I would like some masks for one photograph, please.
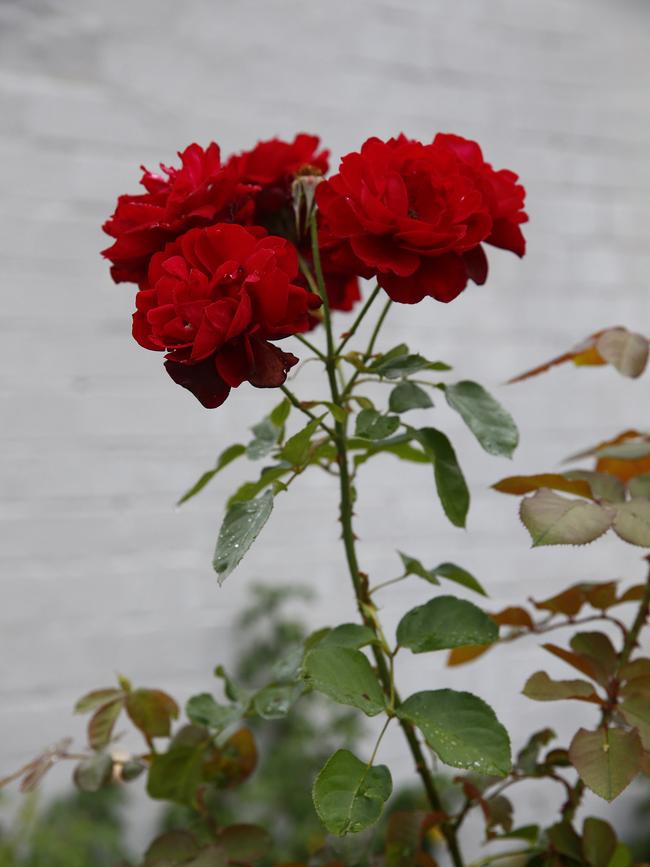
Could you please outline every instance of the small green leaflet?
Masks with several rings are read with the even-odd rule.
[[[511,457],[518,444],[519,436],[517,428],[510,414],[479,384],[471,381],[462,381],[444,388],[448,404],[459,413],[485,451],[490,454]]]
[[[434,466],[434,474],[437,490],[444,510],[451,523],[459,527],[465,527],[467,513],[469,508],[470,497],[468,489],[453,448],[448,438],[441,431],[426,427],[412,433],[420,443]]]
[[[387,767],[382,765],[369,767],[347,750],[339,750],[333,754],[319,773],[315,781],[312,794],[315,808],[321,820],[329,832],[341,836],[350,833],[357,833],[374,824],[380,816],[384,805],[392,793],[392,782],[390,773]]]
[[[278,442],[282,434],[283,428],[273,423],[270,418],[266,418],[251,428],[254,435],[253,440],[246,446],[246,454],[249,459],[256,460],[266,456],[271,452]]]
[[[195,484],[189,489],[185,493],[178,501],[176,505],[180,506],[196,495],[225,467],[246,452],[246,447],[241,444],[233,444],[223,451],[219,456],[214,468],[202,474]]]
[[[610,512],[600,505],[582,500],[571,499],[561,496],[546,488],[540,488],[535,494],[522,500],[520,507],[520,515],[522,522],[529,532],[535,546],[564,544],[583,545],[593,541],[605,533],[611,525],[612,519]]]
[[[483,775],[507,776],[511,768],[510,741],[507,733],[490,706],[473,694],[445,689],[415,693],[397,708],[397,715],[418,727],[429,745],[443,762],[453,767],[468,769]]]
[[[193,724],[204,726],[212,730],[220,731],[243,716],[245,708],[239,705],[224,705],[217,703],[210,693],[202,693],[193,696],[186,702],[185,711],[188,718]]]
[[[391,392],[389,398],[389,408],[391,412],[400,413],[413,409],[424,408],[429,408],[433,406],[433,402],[427,392],[417,384],[407,380],[403,380]]]
[[[400,423],[399,418],[395,416],[387,416],[381,415],[378,411],[371,409],[364,409],[357,415],[355,434],[358,437],[362,437],[373,440],[383,440],[395,433]]]
[[[418,354],[406,354],[394,355],[388,354],[370,365],[369,370],[374,373],[386,379],[394,379],[405,378],[414,373],[425,370],[445,371],[451,369],[443,362],[432,362]]]
[[[415,575],[422,578],[430,583],[440,585],[439,577],[455,582],[484,596],[489,595],[473,575],[458,565],[451,563],[442,563],[431,569],[425,569],[421,561],[402,552],[398,551],[407,575]]]
[[[273,508],[273,494],[267,490],[264,494],[254,499],[243,502],[237,502],[227,510],[219,534],[213,558],[213,567],[217,574],[220,585],[230,575],[240,562],[255,540],[270,516]]]
[[[473,603],[451,596],[439,596],[405,614],[397,627],[397,639],[400,646],[408,648],[414,653],[420,653],[470,645],[481,645],[490,644],[498,639],[498,626],[490,617]]]
[[[357,707],[369,716],[374,716],[386,709],[385,697],[367,657],[359,650],[347,647],[318,645],[307,654],[304,661],[304,677],[307,683],[320,692],[324,693],[338,703]]]
[[[251,500],[266,488],[273,485],[273,492],[277,494],[277,490],[284,487],[281,481],[282,477],[290,473],[292,468],[286,461],[275,465],[263,468],[260,475],[259,479],[253,482],[244,482],[230,497],[227,502],[227,508],[230,509],[235,503]]]
[[[372,630],[368,627],[360,624],[346,623],[333,628],[326,633],[321,639],[319,643],[319,647],[334,646],[345,647],[358,649],[369,644],[378,643],[378,640]]]
[[[305,427],[296,433],[287,440],[279,454],[279,458],[283,461],[287,462],[291,467],[301,467],[307,460],[310,450],[311,440],[319,425],[319,419],[307,423]]]

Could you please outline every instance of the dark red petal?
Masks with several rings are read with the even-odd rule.
[[[461,257],[454,254],[447,254],[442,256],[422,260],[421,265],[415,273],[409,277],[403,278],[387,273],[378,275],[378,282],[393,300],[401,303],[414,304],[429,296],[441,302],[447,303],[457,297],[466,286],[468,277],[466,266]]]
[[[511,251],[520,257],[524,256],[526,248],[526,243],[522,232],[518,225],[502,218],[495,221],[491,234],[485,239],[487,243],[497,247]]]
[[[213,359],[209,359],[198,364],[191,365],[179,363],[169,360],[165,361],[165,369],[173,381],[192,392],[202,405],[207,408],[215,408],[224,403],[230,391],[229,387],[218,374],[215,368]]]
[[[277,387],[285,383],[288,371],[300,360],[292,354],[284,352],[269,342],[253,338],[250,342],[253,358],[253,366],[249,378],[250,383],[257,387]]]
[[[488,274],[488,261],[484,250],[480,244],[474,248],[464,253],[462,256],[467,272],[467,276],[477,284],[482,286],[485,282]]]

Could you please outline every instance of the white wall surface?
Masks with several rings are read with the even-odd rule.
[[[116,670],[182,697],[210,686],[212,664],[231,659],[240,640],[231,627],[253,581],[309,582],[319,588],[319,605],[307,613],[314,626],[354,616],[337,535],[334,488],[327,478],[308,474],[279,503],[262,540],[220,591],[209,564],[225,496],[252,470],[240,463],[179,512],[172,506],[179,493],[278,398],[244,386],[219,410],[208,412],[163,374],[158,355],[141,350],[130,337],[131,288],[113,285],[98,251],[107,243],[99,228],[120,192],[136,191],[140,164],[168,163],[185,143],[218,140],[226,154],[270,136],[316,131],[337,158],[372,134],[429,137],[439,129],[478,138],[493,163],[518,170],[528,190],[528,256],[521,262],[508,253],[490,250],[491,278],[446,307],[432,302],[393,310],[384,346],[403,341],[494,389],[519,421],[523,441],[513,462],[487,457],[441,401],[429,420],[451,433],[475,495],[467,533],[445,522],[428,474],[380,458],[363,470],[358,523],[363,567],[380,580],[395,575],[397,546],[429,562],[457,560],[488,586],[494,607],[548,594],[572,581],[643,576],[640,552],[609,536],[586,549],[530,549],[528,537],[516,518],[516,501],[488,490],[501,475],[552,468],[570,452],[649,420],[647,381],[624,381],[611,370],[557,372],[527,385],[499,388],[505,379],[605,325],[625,324],[648,332],[650,271],[650,6],[635,0],[379,0],[235,0],[1,0],[0,5],[0,253],[3,364],[0,368],[2,411],[0,642],[0,775],[61,734],[83,732],[69,708],[85,689],[109,683]],[[492,702],[519,746],[526,732],[551,720],[561,735],[594,721],[590,707],[539,706],[518,695],[527,674],[542,667],[560,676],[562,667],[531,642],[492,652],[473,666],[448,672],[428,656],[401,667],[403,690],[445,685],[472,689]],[[406,608],[426,599],[428,589],[414,580],[385,592],[383,614],[390,629]],[[518,803],[522,820],[544,814],[548,792],[522,791]],[[381,757],[395,768],[408,768],[398,737],[387,741]],[[293,384],[303,395],[313,392],[317,365],[308,365]],[[617,808],[622,819],[629,817],[629,801]]]

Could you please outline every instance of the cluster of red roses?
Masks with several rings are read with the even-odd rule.
[[[327,151],[318,151],[319,138],[299,133],[291,143],[271,139],[222,163],[218,146],[212,142],[205,150],[195,143],[180,154],[181,168],[161,166],[163,176],[143,170],[144,193],[119,197],[115,212],[102,228],[116,240],[102,254],[112,262],[112,279],[138,284],[132,334],[144,348],[167,352],[165,367],[174,381],[191,390],[206,408],[221,405],[231,389],[246,381],[258,387],[280,386],[297,359],[270,341],[311,330],[318,322],[319,300],[298,268],[299,256],[310,265],[309,239],[297,225],[293,199],[294,181],[298,175],[322,176],[328,170]],[[332,309],[350,310],[360,298],[358,277],[375,278],[393,300],[413,304],[428,295],[446,303],[458,295],[469,281],[484,283],[488,264],[481,244],[485,242],[524,255],[525,242],[519,225],[527,220],[523,207],[525,193],[512,171],[493,171],[476,143],[452,135],[438,135],[430,145],[400,137],[384,142],[374,137],[342,160],[339,173],[317,185],[319,245],[329,304]]]

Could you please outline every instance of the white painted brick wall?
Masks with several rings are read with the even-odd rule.
[[[181,145],[218,139],[226,153],[272,135],[317,131],[336,156],[356,147],[369,133],[423,136],[445,129],[477,138],[494,164],[516,168],[528,188],[529,252],[524,261],[491,251],[491,280],[446,307],[431,302],[391,313],[390,344],[404,340],[492,387],[604,325],[622,323],[649,331],[650,119],[647,96],[650,71],[650,7],[642,0],[615,3],[607,0],[327,0],[185,0],[3,0],[0,4],[0,268],[2,272],[2,467],[0,625],[0,770],[8,770],[54,736],[82,730],[69,711],[75,696],[123,671],[142,683],[164,687],[182,697],[208,685],[212,664],[230,659],[239,638],[229,628],[253,580],[314,582],[321,600],[309,616],[314,625],[338,620],[352,606],[337,539],[332,485],[309,475],[279,504],[264,538],[222,590],[217,589],[209,561],[225,495],[242,479],[243,465],[226,473],[200,498],[177,513],[173,501],[222,449],[270,407],[277,396],[243,387],[221,411],[207,412],[162,374],[159,357],[142,351],[130,338],[131,290],[113,285],[97,251],[106,243],[99,227],[120,192],[137,189],[138,165],[169,161]],[[477,573],[494,595],[494,606],[554,591],[571,581],[642,575],[638,552],[609,537],[586,550],[530,550],[512,501],[487,489],[502,474],[552,468],[565,454],[629,426],[649,425],[647,382],[622,381],[611,371],[567,371],[499,393],[521,424],[522,445],[513,464],[486,457],[445,407],[435,409],[441,425],[453,434],[475,493],[468,534],[445,524],[426,474],[382,459],[364,469],[358,520],[363,565],[380,579],[393,576],[397,546],[424,558],[457,560]],[[561,672],[532,642],[513,653],[497,650],[472,667],[449,673],[428,658],[408,661],[404,689],[443,684],[473,689],[492,701],[519,744],[526,730],[550,719],[564,735],[593,714],[576,707],[570,721],[553,707],[534,705],[517,694],[527,673],[542,666]],[[386,592],[384,615],[390,628],[406,608],[427,596],[415,581]],[[546,790],[519,798],[522,818],[547,812]],[[402,745],[393,738],[383,757],[398,766]],[[295,387],[309,393],[315,366],[307,366]]]

